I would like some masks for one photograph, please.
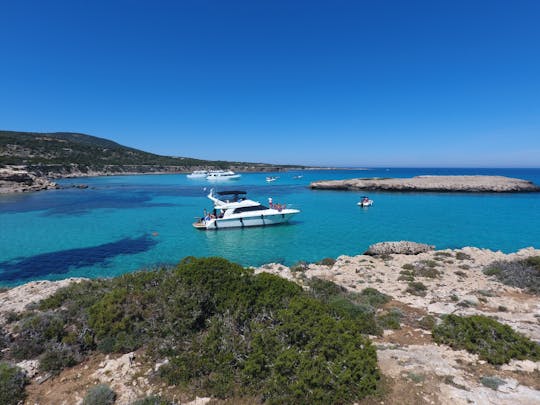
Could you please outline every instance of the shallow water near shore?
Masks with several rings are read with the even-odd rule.
[[[409,240],[433,244],[439,249],[472,246],[510,252],[529,246],[540,247],[540,193],[506,194],[426,193],[369,193],[375,204],[369,208],[360,208],[356,204],[364,192],[313,191],[308,188],[309,183],[316,180],[367,177],[408,177],[425,174],[442,175],[500,175],[525,179],[540,184],[540,169],[374,169],[370,170],[334,170],[275,173],[246,173],[238,181],[210,184],[205,180],[190,180],[184,175],[152,175],[67,179],[59,181],[60,185],[87,184],[89,189],[70,188],[27,194],[0,196],[0,285],[14,285],[36,279],[60,279],[70,277],[92,277],[113,276],[143,268],[175,263],[185,256],[221,256],[244,265],[255,266],[270,262],[278,262],[290,265],[300,260],[313,261],[345,254],[354,255],[363,253],[371,243],[393,240]],[[266,204],[268,197],[302,211],[289,225],[215,231],[197,231],[190,224],[212,205],[206,196],[211,186],[217,190],[234,189],[246,190],[249,197]],[[280,176],[277,181],[268,184],[264,178],[269,175]]]

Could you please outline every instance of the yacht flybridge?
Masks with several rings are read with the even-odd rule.
[[[299,210],[287,208],[285,204],[274,204],[269,197],[269,208],[255,201],[247,199],[245,191],[226,191],[215,193],[212,188],[207,197],[214,202],[214,208],[212,212],[205,213],[204,217],[192,224],[196,229],[207,230],[237,227],[259,226],[274,225],[288,222],[290,218],[300,212]]]

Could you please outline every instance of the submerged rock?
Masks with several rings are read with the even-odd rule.
[[[365,253],[367,255],[375,256],[389,254],[396,254],[415,255],[426,252],[434,250],[435,246],[431,245],[408,241],[397,241],[393,242],[382,242],[371,245]]]

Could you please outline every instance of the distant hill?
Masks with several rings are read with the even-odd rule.
[[[264,168],[275,167],[293,167],[291,166],[278,166],[260,163],[217,161],[204,160],[185,157],[173,157],[154,154],[121,145],[110,140],[80,133],[59,132],[49,133],[19,132],[13,131],[0,131],[0,165],[22,165],[33,166],[37,165],[54,166],[76,165],[83,170],[85,166],[96,170],[112,166],[155,166],[184,168],[188,170],[194,167],[211,167],[215,168],[236,167]]]
[[[29,165],[39,164],[44,165],[71,164],[96,166],[103,165],[158,165],[187,166],[205,164],[204,160],[167,157],[154,154],[127,147],[106,139],[84,134],[59,132],[53,133],[41,133],[6,131],[0,131],[0,164],[18,165],[22,164]]]

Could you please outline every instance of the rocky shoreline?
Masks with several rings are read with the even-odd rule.
[[[266,272],[281,276],[306,287],[309,280],[315,277],[333,282],[348,291],[359,292],[370,287],[393,298],[379,312],[399,315],[399,327],[385,330],[383,335],[369,337],[376,345],[379,366],[388,383],[388,393],[376,403],[394,404],[409,403],[458,405],[471,403],[524,404],[536,404],[540,402],[540,361],[514,360],[501,366],[490,365],[474,354],[434,342],[429,327],[422,327],[422,322],[438,322],[443,315],[452,314],[463,316],[482,315],[494,318],[533,340],[540,343],[540,297],[526,290],[501,283],[497,278],[485,272],[486,267],[495,262],[514,262],[540,256],[540,250],[530,247],[511,254],[471,247],[437,250],[430,245],[401,241],[375,244],[364,254],[323,260],[319,263],[301,264],[289,267],[276,263],[267,264],[255,269],[255,273]],[[116,404],[128,404],[140,395],[162,395],[164,388],[153,383],[142,370],[156,370],[160,364],[145,364],[143,353],[137,353],[136,361],[132,363],[133,352],[121,356],[97,354],[85,362],[63,371],[56,377],[44,379],[38,370],[37,360],[20,362],[18,366],[26,370],[31,379],[26,404],[81,403],[87,387],[99,382],[109,384],[118,395]],[[29,306],[53,294],[57,289],[82,279],[69,279],[55,282],[45,281],[31,282],[0,293],[0,325],[5,324],[6,317],[25,311]],[[410,272],[415,272],[416,282],[426,287],[421,293],[410,291]],[[198,403],[206,403],[210,398],[197,398]]]
[[[7,166],[9,167],[0,168],[0,194],[37,191],[54,189],[58,188],[57,184],[47,178],[28,171],[25,166]]]
[[[195,170],[216,170],[221,168],[212,166],[196,166],[192,167],[178,166],[138,165],[108,165],[97,169],[85,166],[75,165],[7,165],[0,168],[0,194],[40,191],[60,188],[52,179],[126,175],[159,174],[179,174],[190,173]],[[229,169],[239,172],[262,172],[296,170],[306,170],[302,167],[262,166],[233,166]]]
[[[540,192],[540,186],[537,185],[530,181],[502,176],[490,176],[474,175],[472,176],[418,176],[411,178],[362,178],[342,180],[329,180],[317,181],[310,184],[310,189],[324,190],[367,191],[410,192],[458,192],[487,193],[489,192],[500,193],[533,192]]]

